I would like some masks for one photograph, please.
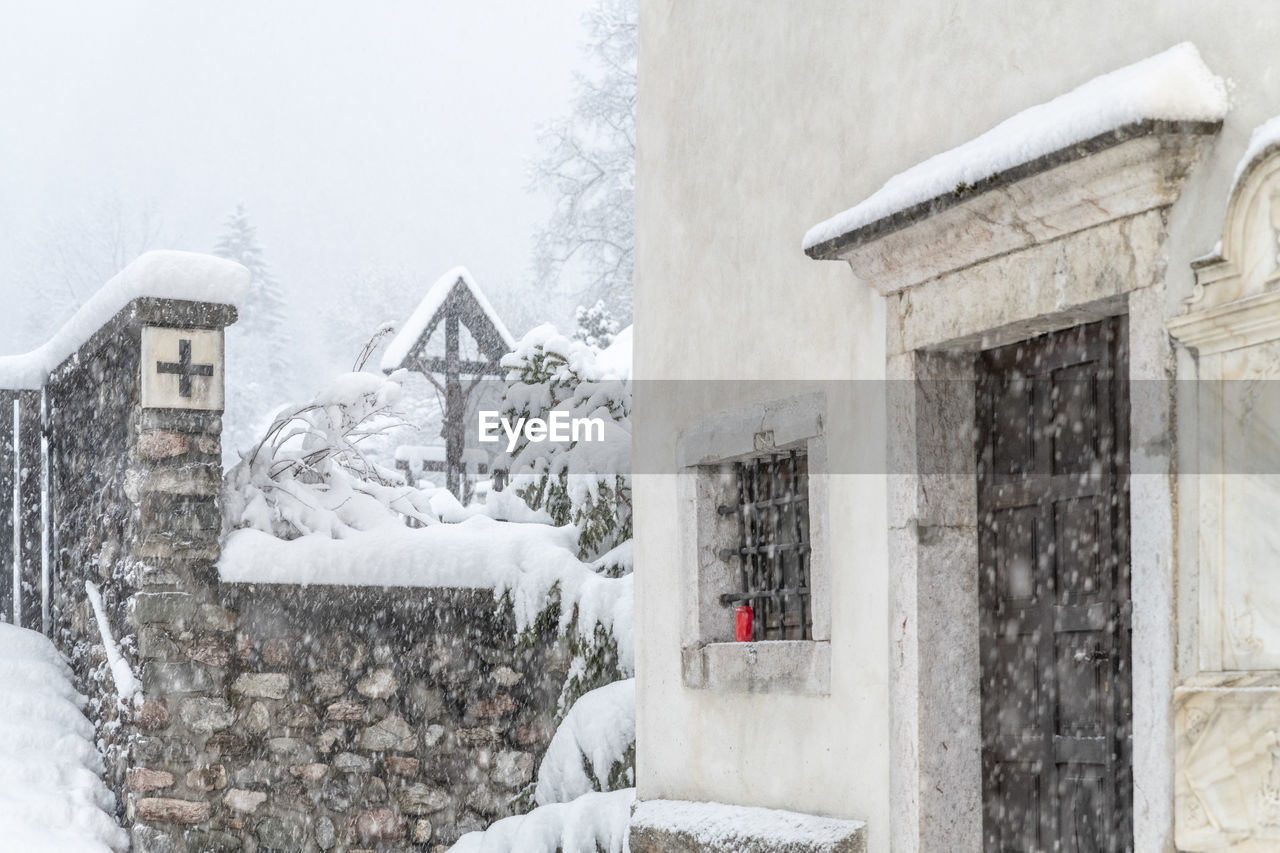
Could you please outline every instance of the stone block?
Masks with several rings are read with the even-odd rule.
[[[404,837],[406,829],[404,820],[392,810],[383,808],[363,811],[356,816],[354,823],[355,833],[360,840],[364,842],[394,841]]]
[[[167,727],[170,721],[170,714],[164,703],[151,699],[145,701],[138,712],[137,718],[138,726],[147,731],[156,731]]]
[[[289,675],[282,673],[244,673],[237,677],[232,686],[232,690],[245,696],[258,698],[277,699],[283,699],[289,690]]]
[[[211,757],[216,758],[238,759],[243,757],[249,753],[249,745],[245,738],[228,731],[221,731],[210,736],[205,742],[205,750]]]
[[[330,778],[324,783],[321,794],[321,801],[328,808],[335,812],[344,812],[351,808],[355,802],[358,793],[357,786],[345,778]]]
[[[275,756],[297,763],[308,763],[315,755],[315,749],[303,739],[288,737],[276,737],[268,740],[267,745],[270,752]]]
[[[465,805],[470,809],[482,815],[490,817],[496,817],[506,812],[510,804],[512,798],[484,788],[474,788],[466,796]]]
[[[332,761],[332,765],[335,770],[346,772],[357,772],[361,773],[368,772],[371,768],[371,762],[366,758],[357,754],[349,752],[343,752],[334,757]]]
[[[502,734],[497,729],[490,727],[464,727],[458,729],[456,733],[459,744],[465,747],[494,747],[502,740]]]
[[[181,654],[180,648],[167,632],[160,628],[153,626],[145,626],[139,631],[138,640],[138,655],[145,660],[160,660],[165,661],[177,659]]]
[[[222,485],[220,471],[214,466],[197,464],[155,469],[148,473],[141,487],[143,491],[212,498],[220,497]]]
[[[143,689],[146,694],[162,696],[191,693],[205,693],[219,691],[221,687],[221,679],[209,668],[197,663],[182,663],[150,661],[143,665]]]
[[[523,680],[524,675],[507,666],[500,666],[491,671],[490,678],[502,687],[511,687]]]
[[[192,769],[185,776],[185,784],[193,790],[208,792],[225,788],[227,784],[227,772],[225,766],[221,764],[216,764]]]
[[[178,627],[184,626],[196,614],[197,600],[188,593],[178,592],[139,592],[133,598],[133,613],[136,621],[140,626],[155,623],[163,623]]]
[[[150,461],[156,461],[186,454],[190,448],[190,441],[187,435],[180,433],[164,430],[150,430],[142,433],[138,438],[136,445],[136,452],[143,459]]]
[[[408,786],[397,795],[397,801],[403,813],[417,816],[432,814],[448,808],[452,803],[452,798],[448,791],[438,788],[433,788],[421,783],[416,783]]]
[[[212,809],[209,803],[170,798],[146,798],[136,801],[136,812],[139,819],[150,822],[163,823],[197,824],[206,821],[211,817]]]
[[[155,736],[142,736],[135,739],[132,744],[132,753],[134,760],[143,765],[166,765],[188,763],[195,760],[195,749],[189,741],[175,737]]]
[[[359,702],[343,701],[330,704],[326,710],[326,715],[329,719],[337,721],[361,721],[365,719],[367,709]]]
[[[360,694],[369,698],[384,699],[394,695],[400,686],[398,680],[392,670],[383,666],[372,671],[357,681],[356,688]]]
[[[347,690],[347,684],[345,679],[341,674],[331,671],[326,671],[316,674],[313,678],[311,684],[311,691],[317,699],[331,699],[343,695]]]
[[[372,751],[381,751],[392,750],[411,753],[417,746],[418,740],[412,729],[404,719],[396,715],[390,715],[377,723],[364,729],[359,736],[358,744],[361,749]]]
[[[130,791],[140,793],[163,789],[173,786],[175,782],[174,776],[170,772],[153,770],[142,768],[130,768],[127,772],[127,786]]]
[[[262,734],[269,729],[271,722],[270,710],[262,701],[255,701],[251,705],[245,715],[244,725],[249,732],[255,734]]]
[[[304,704],[293,704],[284,709],[280,715],[280,724],[287,728],[311,731],[318,724],[318,719],[314,711],[308,706]]]
[[[511,789],[519,789],[532,780],[534,766],[533,756],[529,753],[514,751],[502,751],[495,756],[490,776],[496,784]]]
[[[205,603],[199,607],[199,621],[201,626],[208,630],[225,633],[236,630],[238,618],[235,612],[216,604]]]
[[[229,832],[217,830],[197,830],[185,832],[184,839],[186,853],[231,853],[242,849],[242,844],[239,838]]]
[[[323,850],[330,850],[336,843],[336,829],[333,822],[327,817],[321,817],[316,821],[314,829],[316,843]]]
[[[440,689],[431,687],[422,682],[415,682],[408,688],[408,708],[416,718],[425,721],[432,721],[445,713],[443,693]]]
[[[346,742],[346,735],[344,729],[340,728],[328,728],[321,732],[317,740],[317,745],[320,751],[327,754],[336,747]]]
[[[186,655],[191,659],[215,667],[225,667],[230,663],[233,657],[233,651],[230,643],[225,637],[211,636],[200,637],[189,649]]]
[[[162,830],[139,823],[134,825],[130,831],[131,849],[137,853],[175,853],[176,848],[171,836]]]
[[[226,699],[214,698],[191,698],[182,701],[179,713],[184,723],[194,732],[208,734],[230,727],[235,721],[236,715]]]
[[[290,767],[290,774],[299,779],[307,783],[315,783],[321,781],[325,776],[328,770],[328,765],[321,763],[308,763],[304,764],[294,765]]]
[[[233,811],[252,814],[267,800],[267,794],[263,792],[234,788],[228,790],[223,798],[223,803]]]
[[[275,817],[268,817],[259,823],[255,830],[255,836],[261,847],[269,850],[290,851],[302,849],[300,833],[293,832],[282,819]]]
[[[494,719],[512,715],[517,709],[517,704],[509,694],[502,693],[494,696],[469,703],[466,709],[466,716],[481,719]]]
[[[429,820],[420,818],[414,821],[410,835],[410,839],[414,844],[425,845],[430,841],[433,830],[433,826]]]
[[[259,648],[264,663],[271,667],[284,668],[289,666],[292,658],[292,648],[288,638],[274,637],[264,641]]]
[[[387,773],[391,775],[405,777],[412,777],[418,774],[420,767],[420,762],[417,758],[389,755],[384,758],[383,763]]]

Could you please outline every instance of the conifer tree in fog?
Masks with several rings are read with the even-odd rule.
[[[290,398],[288,384],[292,369],[286,326],[286,307],[282,289],[272,274],[244,205],[239,203],[225,221],[224,232],[215,245],[214,254],[242,264],[251,274],[250,284],[236,323],[228,328],[226,340],[226,385],[227,407],[224,417],[224,453],[229,463],[237,458],[235,451],[250,443],[258,432],[256,428],[275,408]]]
[[[634,226],[635,116],[637,85],[637,0],[598,0],[584,18],[589,37],[584,47],[593,67],[593,73],[576,75],[577,91],[569,115],[545,127],[540,140],[545,154],[533,164],[533,186],[555,198],[555,207],[545,227],[535,236],[534,273],[538,290],[544,293],[558,285],[566,269],[580,274],[586,282],[576,301],[589,305],[600,299],[625,326],[631,317]]]

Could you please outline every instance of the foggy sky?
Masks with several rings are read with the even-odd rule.
[[[39,341],[23,340],[15,297],[38,281],[50,230],[113,198],[130,214],[150,207],[172,247],[209,252],[234,204],[245,202],[270,264],[300,316],[370,269],[411,270],[422,290],[454,264],[467,265],[501,310],[528,279],[531,234],[549,212],[549,200],[527,192],[526,162],[537,153],[536,127],[567,112],[574,69],[582,66],[580,19],[588,0],[535,3],[499,0],[327,2],[46,2],[0,1],[0,296],[11,309],[0,313],[0,354],[22,350]]]

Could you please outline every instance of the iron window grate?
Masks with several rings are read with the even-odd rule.
[[[794,450],[736,463],[734,469],[737,492],[737,505],[719,507],[720,514],[738,516],[738,548],[724,548],[719,555],[728,561],[736,556],[739,564],[738,590],[721,596],[720,601],[725,606],[749,605],[753,611],[753,641],[812,639],[808,473],[806,454]]]

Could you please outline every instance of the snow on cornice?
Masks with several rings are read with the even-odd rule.
[[[400,330],[387,346],[382,358],[381,367],[384,372],[394,371],[402,366],[430,322],[459,280],[468,288],[485,314],[498,332],[509,352],[515,349],[515,341],[510,332],[468,270],[461,265],[448,271],[434,283]]]
[[[963,188],[976,186],[1007,170],[1128,125],[1151,121],[1220,122],[1229,110],[1226,82],[1209,71],[1192,42],[1184,42],[1156,55],[1091,80],[1068,93],[1022,111],[969,142],[935,156],[891,178],[882,188],[859,204],[812,227],[804,237],[803,248],[808,251],[912,207]]]
[[[1280,116],[1272,118],[1255,128],[1251,134],[1250,140],[1245,152],[1237,164],[1233,176],[1231,194],[1233,194],[1246,168],[1266,149],[1274,145],[1280,145]]]
[[[133,300],[144,297],[224,304],[240,307],[245,297],[250,279],[250,272],[239,263],[205,254],[165,250],[144,253],[108,281],[41,347],[22,355],[0,356],[0,388],[12,390],[32,390],[40,388],[50,373],[71,356],[102,327]]]

